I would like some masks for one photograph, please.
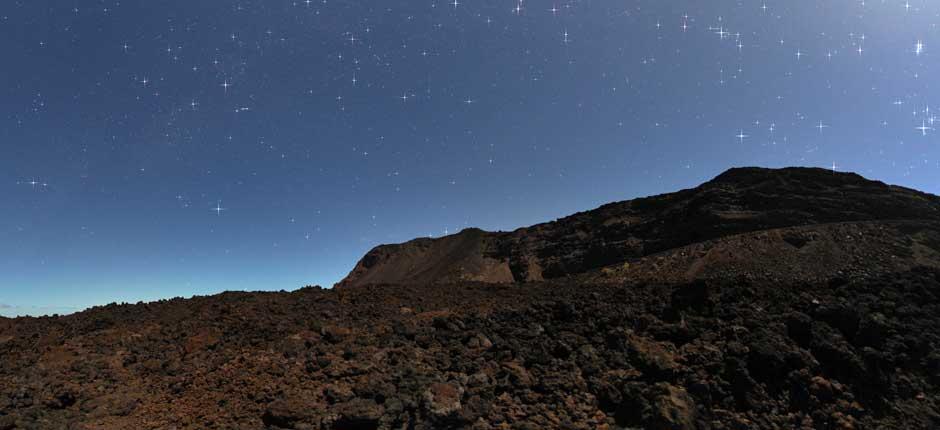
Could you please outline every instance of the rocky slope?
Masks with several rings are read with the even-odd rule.
[[[865,179],[855,174],[808,168],[769,169],[739,168],[729,170],[699,187],[674,193],[608,204],[596,209],[512,232],[489,233],[474,229],[439,239],[421,239],[398,245],[383,245],[371,250],[338,286],[342,287],[378,283],[423,283],[474,280],[490,282],[529,282],[575,275],[608,266],[621,264],[680,247],[743,233],[788,227],[859,221],[902,220],[940,220],[940,197]]]
[[[107,306],[64,317],[0,319],[0,429],[265,429],[269,430],[512,429],[940,429],[940,224],[936,197],[843,174],[809,169],[735,169],[693,190],[610,205],[529,229],[496,234],[473,229],[451,237],[380,248],[364,258],[342,289],[305,288],[291,293],[226,293],[215,296]]]
[[[940,270],[916,269],[882,278],[847,283],[776,285],[727,280],[674,285],[548,282],[518,286],[493,284],[380,285],[341,290],[305,289],[292,293],[227,293],[219,296],[133,305],[112,305],[65,317],[3,321],[0,342],[0,429],[624,429],[751,429],[774,428],[837,429],[928,429],[940,427],[940,291]]]

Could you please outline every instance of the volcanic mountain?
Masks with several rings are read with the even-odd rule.
[[[310,287],[291,292],[229,292],[213,296],[105,306],[66,316],[0,319],[0,429],[315,429],[319,430],[524,429],[936,429],[940,424],[940,197],[824,169],[732,169],[695,189],[617,203],[513,232],[467,230],[452,236],[377,247],[334,289]]]
[[[636,274],[655,279],[695,278],[713,273],[717,267],[762,266],[751,275],[785,276],[773,260],[787,259],[790,265],[811,265],[791,274],[797,277],[834,275],[833,264],[845,270],[884,269],[895,271],[900,266],[936,262],[935,250],[923,242],[937,241],[935,223],[940,220],[940,199],[931,195],[870,180],[857,175],[810,168],[766,169],[737,167],[696,188],[663,195],[613,203],[554,221],[508,232],[487,232],[470,228],[458,234],[437,239],[418,239],[403,244],[378,246],[366,254],[337,288],[378,283],[445,283],[467,281],[502,283],[541,281],[569,277],[607,268],[604,273],[649,263],[652,256],[666,266],[646,267]],[[904,255],[911,254],[904,264],[890,260],[890,268],[874,264],[865,254],[867,248],[886,246],[905,248]],[[895,240],[910,235],[911,241]]]

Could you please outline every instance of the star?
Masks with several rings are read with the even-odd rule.
[[[714,33],[718,35],[721,40],[724,40],[730,33],[725,31],[724,27],[722,26],[720,27],[714,28],[712,29]]]
[[[922,125],[918,127],[915,127],[915,129],[921,131],[922,135],[922,136],[926,136],[928,131],[928,130],[932,130],[935,128],[926,125],[926,120],[922,120]]]
[[[5,53],[4,71],[21,78],[4,93],[4,133],[12,143],[10,185],[22,199],[23,220],[39,216],[55,202],[83,214],[91,203],[131,190],[173,190],[148,202],[129,201],[128,211],[102,217],[165,215],[168,224],[178,215],[218,223],[214,235],[243,233],[247,244],[280,243],[284,258],[291,241],[322,249],[314,222],[347,247],[356,247],[358,220],[336,214],[316,220],[296,215],[318,203],[331,204],[337,195],[350,213],[389,213],[389,225],[362,234],[366,241],[409,239],[400,198],[427,201],[441,210],[419,212],[413,223],[454,226],[462,222],[458,192],[492,191],[494,201],[525,206],[530,186],[550,186],[560,170],[566,180],[585,180],[586,165],[612,170],[622,160],[641,170],[658,170],[640,192],[740,164],[828,166],[837,157],[873,177],[926,185],[932,193],[940,192],[940,145],[940,109],[928,106],[936,97],[934,51],[940,0],[849,0],[840,7],[825,7],[830,2],[738,1],[611,2],[561,0],[437,1],[408,3],[289,0],[285,3],[239,0],[208,8],[153,7],[142,13],[127,2],[64,2],[63,21],[45,13],[41,2],[21,1],[0,16],[0,27],[26,31],[34,21],[45,19],[50,28]],[[106,35],[95,22],[133,22],[132,26]],[[276,230],[254,212],[264,209],[290,230]],[[202,251],[225,248],[205,236],[191,238]],[[615,144],[634,156],[621,160],[609,157]],[[53,193],[76,192],[75,199],[43,201]],[[225,209],[220,197],[253,204]],[[142,244],[166,227],[140,232]],[[560,208],[575,209],[576,199],[560,201]],[[465,216],[474,220],[483,209],[470,208]],[[866,52],[868,30],[873,28],[872,51]],[[93,132],[63,135],[62,127]],[[402,176],[377,177],[398,168]],[[843,124],[843,114],[851,112],[853,121]]]
[[[223,211],[227,210],[227,209],[222,207],[221,205],[221,201],[220,199],[217,203],[217,205],[211,209],[212,211],[216,212],[217,216],[220,216]]]

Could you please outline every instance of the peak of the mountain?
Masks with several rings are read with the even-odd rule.
[[[400,244],[379,246],[367,253],[338,287],[346,287],[378,283],[445,283],[461,281],[479,281],[501,283],[536,281],[578,275],[609,266],[619,265],[690,245],[751,232],[835,223],[915,220],[940,221],[940,197],[867,179],[859,175],[815,168],[791,168],[775,169],[748,167],[730,169],[698,187],[672,193],[607,204],[595,209],[511,232],[487,232],[477,229],[466,230],[458,234],[435,239],[420,239]]]
[[[782,177],[798,180],[807,180],[815,182],[826,182],[831,184],[846,183],[863,183],[878,182],[869,180],[855,173],[849,172],[840,172],[828,169],[809,167],[766,168],[761,167],[735,167],[727,169],[708,183],[726,182],[744,185],[757,183],[770,180],[771,181],[777,180]]]
[[[143,429],[389,430],[394,429],[616,429],[639,428],[692,430],[770,428],[831,429],[940,429],[940,226],[938,197],[848,174],[816,169],[732,169],[693,189],[610,204],[539,225],[497,234],[471,228],[450,236],[376,247],[362,259],[341,288],[269,293],[228,292],[214,296],[99,307],[65,317],[0,319],[0,430],[60,428]]]

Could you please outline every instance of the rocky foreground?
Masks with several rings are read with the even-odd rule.
[[[305,429],[312,430],[441,429],[940,429],[940,197],[847,175],[812,169],[734,169],[695,189],[611,205],[506,234],[471,230],[445,238],[379,247],[369,253],[336,289],[307,288],[289,293],[226,293],[216,296],[101,307],[70,316],[0,320],[0,429]]]
[[[769,428],[845,429],[860,428],[923,429],[940,427],[940,300],[940,270],[917,269],[881,279],[813,285],[756,285],[746,281],[704,282],[675,286],[547,283],[519,286],[480,284],[364,287],[341,291],[309,288],[290,293],[227,293],[219,296],[136,305],[114,305],[60,318],[2,320],[0,331],[0,429],[484,429],[625,429],[736,429]]]

